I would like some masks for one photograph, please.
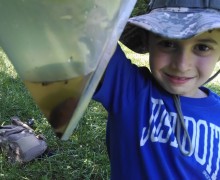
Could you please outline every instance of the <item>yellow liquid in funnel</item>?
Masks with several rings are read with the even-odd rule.
[[[47,118],[49,122],[54,129],[58,137],[61,137],[69,123],[74,112],[76,108],[83,91],[92,73],[87,74],[89,75],[75,77],[71,79],[61,81],[47,82],[36,82],[24,81],[26,86],[31,93],[33,98],[41,110]]]

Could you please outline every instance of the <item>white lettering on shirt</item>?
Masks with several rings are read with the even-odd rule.
[[[215,124],[209,123],[205,120],[201,119],[196,120],[192,117],[184,116],[185,125],[187,129],[190,129],[190,137],[192,144],[192,152],[189,156],[193,156],[198,163],[205,166],[206,172],[210,174],[211,179],[216,179],[219,171],[220,157],[220,127],[216,126]],[[167,112],[166,108],[164,108],[164,104],[161,99],[157,99],[151,98],[152,106],[152,112],[149,121],[149,127],[143,127],[140,142],[140,146],[144,146],[147,141],[162,143],[169,143],[173,148],[178,148],[178,144],[176,138],[177,118],[177,114],[174,112]],[[183,151],[187,152],[187,140],[186,133],[181,137],[181,141],[180,145],[181,145]],[[215,156],[213,155],[215,151]]]

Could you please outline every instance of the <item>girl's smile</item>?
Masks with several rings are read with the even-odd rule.
[[[164,72],[164,77],[174,85],[179,85],[184,84],[188,82],[194,78],[195,77],[190,77],[178,76],[172,75],[165,73]]]
[[[220,57],[220,30],[215,30],[211,32],[206,32],[198,36],[185,40],[177,40],[164,38],[150,33],[149,42],[150,64],[151,71],[154,77],[159,83],[163,88],[172,94],[176,94],[184,96],[201,98],[207,96],[198,88],[205,83],[211,75],[216,64]]]

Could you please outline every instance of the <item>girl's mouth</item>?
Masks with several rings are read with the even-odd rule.
[[[168,81],[169,81],[173,84],[179,85],[184,84],[191,80],[192,79],[194,78],[192,77],[177,76],[168,74],[165,73],[166,78],[167,76]]]

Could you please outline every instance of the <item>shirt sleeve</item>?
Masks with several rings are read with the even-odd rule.
[[[143,68],[138,68],[136,65],[132,64],[130,60],[126,58],[125,54],[122,50],[120,46],[118,45],[115,52],[110,61],[105,72],[102,83],[95,93],[93,97],[93,99],[102,103],[105,108],[108,112],[115,111],[120,111],[127,103],[131,103],[133,102],[135,98],[135,94],[137,94],[144,85],[146,83],[145,74],[143,77]],[[145,73],[147,68],[144,68]]]

